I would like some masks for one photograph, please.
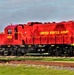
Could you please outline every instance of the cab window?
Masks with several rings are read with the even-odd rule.
[[[12,34],[12,30],[8,30],[7,32],[8,34]]]

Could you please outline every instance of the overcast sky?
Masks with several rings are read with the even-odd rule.
[[[50,22],[55,21],[65,21],[74,20],[74,0],[0,0],[0,31],[3,31],[4,27],[11,23],[13,24],[22,23],[26,23],[32,21],[46,22],[50,21],[48,22],[52,21]]]

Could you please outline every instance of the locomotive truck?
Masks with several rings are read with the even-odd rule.
[[[0,33],[0,55],[15,55],[15,56],[19,55],[34,54],[39,54],[41,55],[46,54],[50,56],[74,56],[74,21],[66,21],[68,22],[62,21],[64,22],[48,22],[44,23],[38,22],[29,22],[26,24],[14,24],[16,25],[11,24],[7,26],[4,28],[4,32],[2,33]]]

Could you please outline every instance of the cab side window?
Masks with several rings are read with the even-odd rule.
[[[7,32],[8,34],[12,34],[12,30],[8,30]]]

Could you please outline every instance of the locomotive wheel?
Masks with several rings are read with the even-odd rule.
[[[21,49],[21,54],[22,56],[28,53],[28,51],[27,53],[28,49],[22,48]]]
[[[21,49],[19,47],[16,54],[17,56],[21,56]]]
[[[8,50],[5,50],[3,53],[4,56],[8,56],[9,53]]]
[[[12,56],[16,56],[16,50],[14,51],[12,51],[11,54]]]
[[[50,56],[54,56],[54,52],[52,48],[50,47],[48,50],[48,55]]]
[[[56,51],[55,56],[62,56],[62,49],[60,48],[56,48]]]
[[[3,55],[3,51],[4,53],[3,49],[1,50],[0,51],[0,55]]]

